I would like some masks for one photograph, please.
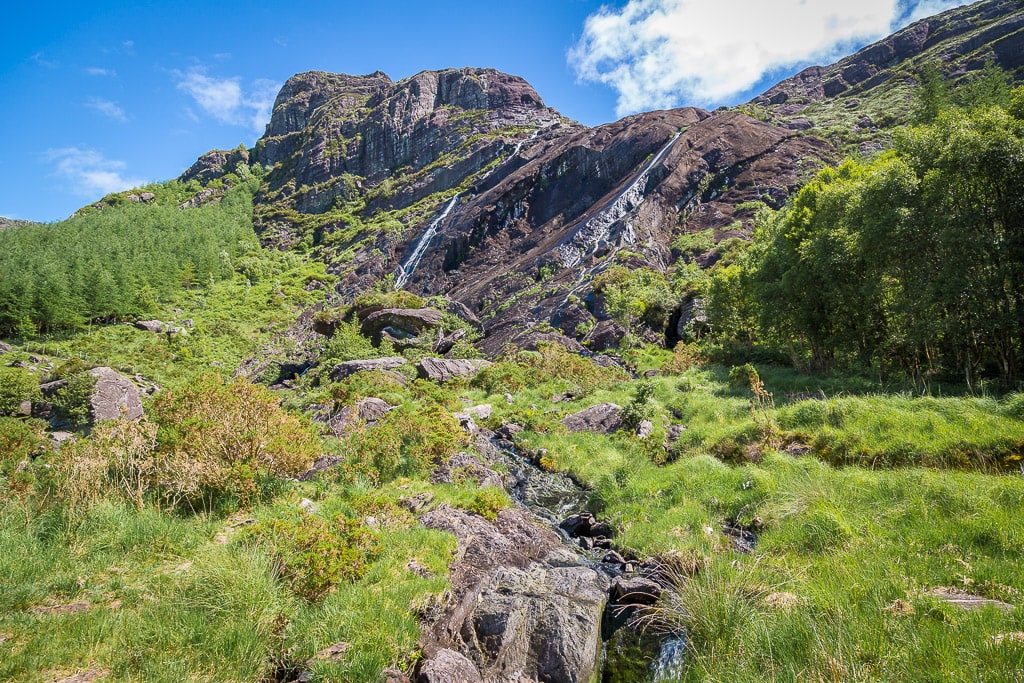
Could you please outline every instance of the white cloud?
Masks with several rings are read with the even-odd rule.
[[[105,76],[116,77],[117,73],[115,70],[98,67],[88,67],[84,70],[88,75],[95,76]]]
[[[274,99],[281,84],[265,79],[257,79],[247,88],[243,88],[240,77],[222,79],[208,76],[200,70],[192,70],[187,73],[175,72],[178,82],[178,88],[188,93],[205,112],[223,123],[248,127],[260,133],[269,120]]]
[[[123,109],[114,102],[97,97],[93,97],[86,102],[86,106],[97,111],[102,114],[118,122],[126,122],[128,119]]]
[[[77,195],[92,198],[146,184],[146,180],[127,177],[123,174],[127,165],[122,161],[106,159],[102,154],[94,150],[70,147],[66,148],[48,150],[44,156],[47,161],[54,163],[54,175],[69,183],[69,189]]]
[[[569,53],[569,60],[581,80],[604,83],[618,91],[617,111],[621,115],[647,109],[672,107],[684,102],[706,106],[720,104],[749,90],[770,72],[813,63],[831,63],[857,46],[880,38],[912,20],[965,2],[954,0],[776,0],[629,0],[623,8],[604,6],[586,19],[582,38]]]

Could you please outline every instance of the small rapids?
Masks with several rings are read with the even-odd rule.
[[[678,636],[668,638],[662,643],[660,652],[657,660],[654,664],[651,683],[659,683],[675,679],[683,673],[686,662],[687,644],[685,637]]]

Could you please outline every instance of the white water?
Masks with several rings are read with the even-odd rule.
[[[456,195],[449,202],[442,211],[427,227],[418,240],[414,248],[400,268],[396,270],[395,289],[401,289],[406,285],[418,266],[430,242],[453,209],[457,201],[461,195]],[[500,168],[517,156],[525,145],[536,138],[545,129],[542,127],[526,138],[518,142],[509,156],[496,165],[479,180],[478,184],[483,183]]]
[[[455,206],[460,196],[457,194],[447,203],[441,212],[428,226],[421,235],[414,248],[407,258],[405,262],[396,273],[395,290],[403,288],[419,264],[428,246],[441,224],[448,216]]]
[[[687,642],[683,636],[667,638],[662,644],[658,659],[655,663],[651,679],[652,683],[673,680],[682,674],[686,659]]]
[[[646,185],[650,173],[664,158],[680,137],[681,132],[675,134],[626,187],[595,214],[580,225],[569,241],[558,248],[564,266],[573,267],[581,261],[584,255],[596,251],[599,245],[608,240],[613,226],[637,208],[644,201]],[[626,241],[630,242],[635,241],[635,234],[631,225],[627,224],[625,233]]]

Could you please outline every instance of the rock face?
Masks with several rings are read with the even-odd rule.
[[[563,418],[561,422],[571,432],[593,432],[603,434],[609,434],[621,428],[624,424],[621,417],[621,407],[612,403],[601,403]]]
[[[361,371],[384,370],[393,370],[407,363],[405,358],[398,356],[396,357],[387,357],[372,359],[368,359],[347,361],[336,365],[331,369],[329,375],[331,380],[335,381],[339,381],[351,375]]]
[[[482,369],[492,364],[488,361],[476,359],[448,359],[427,357],[418,362],[416,366],[419,376],[422,378],[440,382],[446,382],[455,379],[467,379],[473,377]]]
[[[97,381],[90,400],[91,404],[93,421],[109,420],[122,418],[129,419],[138,419],[144,414],[136,386],[126,377],[107,367],[92,368],[88,373]]]
[[[459,539],[459,558],[452,569],[453,599],[443,617],[431,629],[425,649],[428,663],[447,649],[456,650],[472,663],[483,681],[550,681],[587,682],[596,669],[600,652],[600,626],[609,584],[607,576],[586,566],[579,566],[574,555],[563,548],[556,534],[533,524],[521,510],[503,510],[493,524],[483,518],[443,505],[421,517],[422,525],[452,533]]]

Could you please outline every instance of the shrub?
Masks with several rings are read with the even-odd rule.
[[[508,508],[511,504],[509,496],[503,489],[491,486],[487,486],[476,490],[471,501],[466,506],[467,510],[481,516],[490,521],[495,521],[501,510]]]
[[[16,412],[22,402],[36,400],[40,397],[37,376],[26,369],[17,367],[2,367],[0,371],[0,415],[10,415]]]
[[[678,342],[673,352],[672,358],[663,365],[662,370],[668,374],[681,374],[693,367],[707,362],[696,343],[690,343]]]
[[[238,379],[227,382],[216,376],[211,376],[190,387],[161,394],[154,404],[153,413],[160,427],[158,448],[168,460],[167,466],[173,474],[168,491],[175,499],[190,502],[202,498],[233,497],[243,504],[250,504],[261,495],[261,485],[271,484],[274,477],[294,477],[306,470],[322,450],[313,430],[298,418],[285,412],[272,392],[264,387]]]
[[[277,519],[257,525],[252,532],[252,538],[269,546],[279,566],[280,575],[300,597],[311,602],[316,601],[329,593],[342,581],[353,581],[362,576],[376,555],[377,539],[361,522],[340,516],[329,521],[317,516],[298,513],[286,519]]]
[[[644,380],[636,383],[636,387],[633,399],[630,402],[622,411],[622,418],[626,425],[632,428],[637,427],[642,421],[651,419],[654,412],[654,408],[651,403],[655,390],[654,384],[648,380]]]
[[[87,371],[82,371],[67,378],[68,384],[59,390],[56,394],[53,402],[73,424],[76,428],[85,425],[90,421],[92,414],[91,398],[96,384],[96,378],[92,377]]]
[[[166,486],[172,482],[175,472],[165,470],[166,462],[155,456],[157,425],[146,421],[117,420],[103,423],[97,426],[88,438],[62,450],[54,461],[59,491],[63,499],[74,505],[90,505],[112,493],[123,497],[139,509],[143,507],[148,494],[159,486]]]

